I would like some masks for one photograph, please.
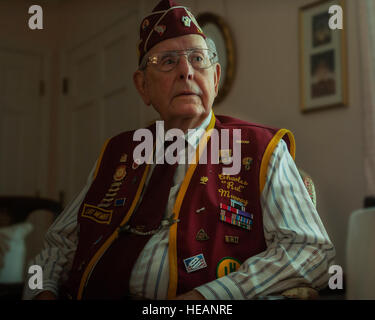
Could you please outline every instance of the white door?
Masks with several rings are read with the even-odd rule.
[[[140,100],[133,84],[132,75],[137,65],[136,46],[138,36],[137,15],[130,11],[128,16],[118,21],[88,40],[65,52],[63,59],[63,65],[66,72],[66,93],[63,99],[63,119],[61,136],[63,140],[61,145],[62,165],[59,188],[65,191],[65,204],[82,189],[89,172],[99,155],[102,146],[106,139],[123,131],[139,128],[140,122]]]
[[[32,196],[45,194],[47,167],[47,144],[46,119],[47,115],[43,107],[43,88],[41,88],[41,82],[43,78],[43,71],[44,61],[42,55],[26,51],[22,51],[0,48],[0,195],[25,195]]]

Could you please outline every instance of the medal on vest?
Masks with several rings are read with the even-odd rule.
[[[117,168],[113,177],[114,180],[118,182],[118,181],[122,181],[125,178],[126,174],[126,165],[119,165]]]
[[[244,159],[243,157],[242,163],[244,166],[246,171],[249,171],[251,167],[251,165],[253,161],[254,160],[250,157],[245,157]]]
[[[208,181],[208,177],[204,176],[203,175],[200,179],[200,184],[206,185]]]
[[[237,236],[225,235],[225,239],[224,237],[226,243],[237,244],[239,243],[239,237]]]
[[[113,182],[110,187],[108,191],[105,195],[105,196],[98,205],[98,207],[102,207],[106,208],[110,206],[111,206],[112,202],[113,202],[114,198],[117,194],[117,193],[120,189],[120,187],[122,183],[122,181],[118,182]]]
[[[190,273],[204,268],[208,266],[207,265],[203,255],[203,253],[202,253],[195,256],[188,258],[184,259],[183,261],[187,272]]]
[[[196,236],[196,240],[201,241],[205,241],[209,239],[209,237],[206,232],[202,229],[200,229],[197,234]]]
[[[106,208],[110,207],[119,190],[126,175],[126,165],[119,165],[116,170],[114,175],[113,176],[113,180],[114,180],[106,193],[104,197],[98,205],[98,207],[102,208]],[[125,160],[123,159],[125,154],[121,157],[120,161],[121,163],[121,159]]]
[[[196,213],[200,213],[204,211],[205,209],[205,207],[203,207],[201,208],[196,210]]]
[[[125,202],[126,202],[126,198],[119,198],[121,199],[116,199],[114,205],[114,206],[118,207],[120,206],[124,206]]]
[[[246,211],[244,204],[242,202],[232,199],[231,200],[231,207],[235,208],[244,212],[245,211]]]
[[[122,155],[120,159],[120,163],[126,163],[127,161],[127,154],[125,153],[123,154]]]

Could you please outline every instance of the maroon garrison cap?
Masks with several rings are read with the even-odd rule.
[[[205,39],[207,39],[192,13],[185,7],[179,5],[172,0],[161,0],[157,6],[153,9],[152,13],[143,19],[140,26],[140,38],[137,49],[140,64],[145,54],[153,47],[160,42],[172,38],[192,34],[196,34],[201,36]]]

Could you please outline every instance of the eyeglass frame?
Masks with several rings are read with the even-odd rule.
[[[202,48],[196,47],[198,48],[191,48],[180,50],[171,50],[158,52],[148,56],[146,55],[145,55],[140,64],[138,69],[142,71],[146,69],[150,62],[151,62],[151,64],[155,66],[158,64],[152,62],[151,59],[158,55],[165,53],[177,53],[178,58],[178,62],[176,64],[172,69],[165,71],[160,70],[156,67],[157,70],[161,72],[169,72],[176,68],[180,61],[180,57],[183,55],[186,56],[187,60],[192,67],[196,70],[202,70],[207,69],[211,67],[216,63],[218,62],[218,57],[217,53],[213,50],[209,48]],[[195,68],[192,64],[189,59],[189,54],[195,51],[198,50],[203,50],[208,52],[214,56],[208,58],[211,63],[209,66],[201,68]]]

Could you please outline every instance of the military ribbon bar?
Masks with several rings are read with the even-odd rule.
[[[233,207],[220,203],[220,208],[226,210],[240,215],[246,217],[250,219],[253,219],[253,214],[252,214],[245,212]]]

